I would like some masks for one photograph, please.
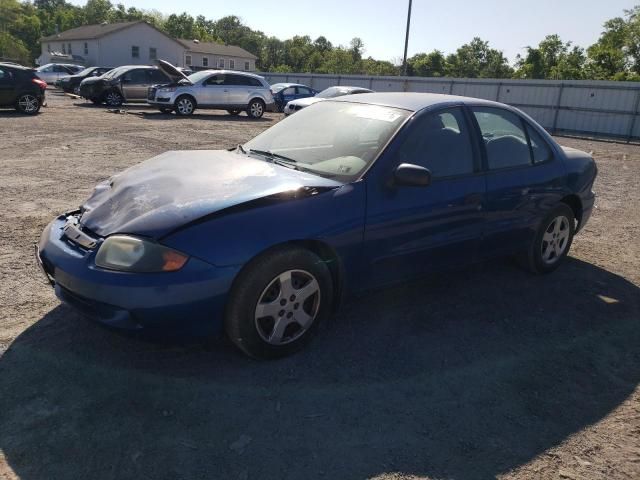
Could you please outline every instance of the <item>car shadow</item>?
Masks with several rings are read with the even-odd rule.
[[[173,120],[184,121],[185,119],[202,120],[217,120],[237,122],[265,122],[269,123],[274,121],[274,118],[266,116],[258,119],[249,118],[245,113],[235,116],[225,113],[205,113],[200,110],[198,110],[188,117],[181,117],[173,113],[151,112],[140,112],[141,117],[147,120],[160,120],[164,121]]]
[[[81,318],[65,306],[56,307],[18,337],[0,359],[0,449],[20,479],[59,478],[164,478],[359,479],[389,473],[469,480],[489,478],[514,469],[609,414],[631,395],[640,380],[640,288],[623,278],[591,264],[572,259],[552,275],[532,276],[503,261],[443,274],[365,295],[348,303],[303,352],[280,361],[258,362],[245,358],[222,339],[209,346],[144,342],[114,333]]]

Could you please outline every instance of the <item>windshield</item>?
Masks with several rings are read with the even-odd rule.
[[[88,67],[90,68],[85,68],[85,69],[77,73],[77,75],[81,76],[83,75],[87,75],[93,71],[94,69],[95,71],[95,67]]]
[[[355,180],[377,156],[411,112],[394,108],[364,104],[326,101],[310,106],[283,120],[256,137],[243,146],[246,152],[253,150],[272,153],[291,160],[292,167],[310,171],[319,175],[345,181]]]
[[[122,72],[129,68],[127,67],[117,67],[104,74],[103,77],[107,79],[112,78]]]
[[[279,92],[280,91],[289,86],[291,85],[289,84],[285,84],[279,83],[281,84],[274,84],[270,87],[272,92],[275,93]]]
[[[337,87],[329,87],[318,94],[317,97],[322,98],[332,98],[348,94],[349,90],[343,88]]]
[[[210,71],[204,70],[206,71],[200,71],[193,73],[192,74],[188,76],[189,81],[194,84],[206,78],[212,74],[212,72]]]

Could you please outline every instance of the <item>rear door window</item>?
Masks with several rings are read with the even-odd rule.
[[[472,110],[481,132],[485,147],[489,169],[497,169],[523,166],[532,164],[531,154],[523,123],[519,116],[507,110],[490,107],[474,107]]]

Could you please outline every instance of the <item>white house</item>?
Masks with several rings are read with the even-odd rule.
[[[221,68],[254,71],[257,57],[239,47],[212,43],[199,42],[195,40],[177,40],[144,21],[135,21],[109,24],[87,25],[64,31],[41,39],[41,56],[37,59],[40,65],[63,60],[70,63],[79,63],[89,66],[104,66],[111,67],[136,64],[147,65],[152,64],[159,58],[181,67],[189,66],[195,69],[212,68]]]
[[[256,70],[255,63],[258,57],[237,46],[216,44],[216,43],[201,42],[197,40],[178,39],[185,49],[185,66],[195,69],[223,69],[252,71]]]

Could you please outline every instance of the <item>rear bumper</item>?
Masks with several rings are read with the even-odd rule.
[[[577,228],[576,233],[581,230],[588,221],[593,212],[593,210],[595,207],[595,193],[591,191],[588,195],[582,198],[582,213],[580,221]]]
[[[179,272],[143,274],[110,271],[96,267],[94,259],[97,249],[86,250],[62,237],[62,229],[67,218],[62,215],[50,223],[44,231],[37,248],[37,258],[53,287],[58,298],[84,315],[111,327],[128,330],[148,330],[172,335],[204,336],[222,332],[224,310],[228,291],[237,272],[237,268],[219,268],[192,257]]]

